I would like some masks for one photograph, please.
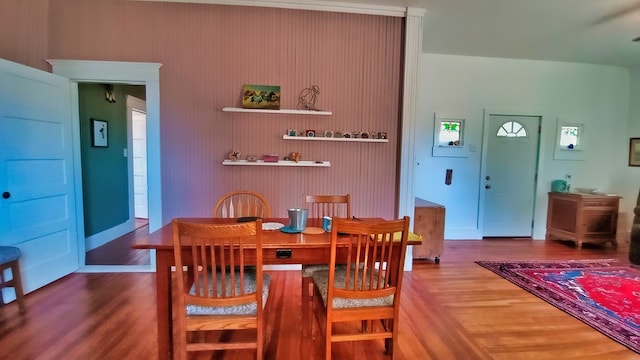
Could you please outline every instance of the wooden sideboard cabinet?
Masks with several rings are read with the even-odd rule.
[[[418,198],[415,198],[414,228],[413,232],[422,236],[422,244],[413,246],[412,254],[414,259],[418,259],[433,258],[436,264],[440,264],[440,257],[443,251],[444,241],[445,206]]]
[[[546,240],[573,240],[579,249],[584,243],[605,244],[609,241],[613,247],[617,246],[616,236],[619,201],[620,197],[596,194],[549,192],[546,233]]]

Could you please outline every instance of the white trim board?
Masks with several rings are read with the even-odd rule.
[[[192,3],[222,5],[264,7],[288,9],[334,12],[362,14],[401,17],[405,17],[407,12],[407,8],[403,7],[355,3],[323,1],[322,2],[306,0],[288,1],[282,1],[264,0],[260,1],[254,0],[135,0],[139,1],[163,2],[182,3]]]

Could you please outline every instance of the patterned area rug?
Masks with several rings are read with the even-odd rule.
[[[475,262],[562,310],[570,314],[632,350],[640,354],[640,267],[621,263],[614,260],[596,260],[564,261],[512,261],[506,262],[484,261]]]

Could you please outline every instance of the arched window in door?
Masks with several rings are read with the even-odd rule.
[[[507,121],[500,126],[497,132],[496,136],[501,137],[527,137],[528,135],[526,130],[524,126],[518,122],[514,121]]]

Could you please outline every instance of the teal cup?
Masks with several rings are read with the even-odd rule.
[[[554,192],[565,192],[566,190],[567,184],[565,180],[553,180],[551,184],[551,191]]]

